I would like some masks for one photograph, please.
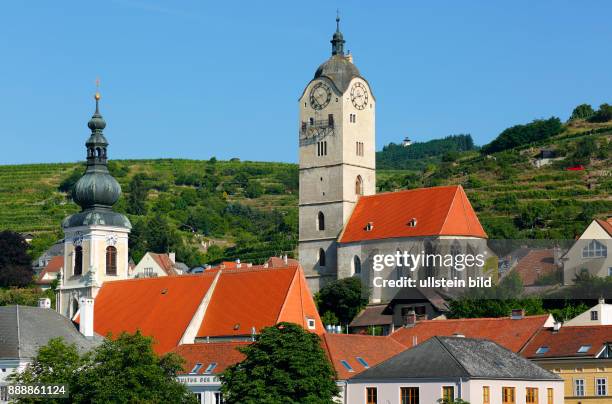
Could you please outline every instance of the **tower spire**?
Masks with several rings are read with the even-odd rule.
[[[332,46],[332,56],[337,55],[344,55],[344,46],[345,40],[343,39],[343,35],[340,31],[340,19],[339,10],[337,10],[336,23],[336,31],[333,35],[331,42]]]

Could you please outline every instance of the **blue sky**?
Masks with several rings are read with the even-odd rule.
[[[105,132],[111,144],[111,159],[167,157],[205,159],[210,157],[293,162],[297,160],[297,99],[319,64],[329,56],[336,8],[341,9],[343,34],[360,70],[370,82],[377,100],[377,148],[407,136],[419,141],[459,133],[471,133],[477,144],[486,143],[508,126],[554,115],[566,119],[575,105],[585,102],[595,105],[612,101],[612,23],[612,1],[429,1],[262,1],[236,2],[128,0],[51,2],[41,1],[4,1],[0,6],[0,137],[0,164],[77,161],[84,159],[84,142],[89,134],[86,124],[92,113],[95,77],[101,77],[102,112],[108,124]]]

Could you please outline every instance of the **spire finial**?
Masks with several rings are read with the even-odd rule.
[[[344,45],[345,41],[341,32],[340,31],[340,19],[339,10],[337,10],[336,23],[337,25],[336,30],[331,41],[332,47],[332,55],[344,55]]]
[[[339,22],[340,24],[340,18],[339,9],[337,9],[337,14],[336,19],[337,27],[336,32],[340,32],[340,27]]]
[[[99,101],[101,97],[99,90],[100,82],[99,76],[97,79],[96,77],[96,91],[94,96],[96,103],[96,113],[99,114]]]

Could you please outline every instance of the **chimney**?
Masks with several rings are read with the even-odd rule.
[[[563,323],[561,322],[555,322],[553,326],[553,332],[556,333],[561,329]]]
[[[79,316],[80,318],[79,326],[79,330],[85,337],[89,338],[93,338],[94,332],[94,299],[90,298],[82,297],[80,300]]]
[[[417,321],[417,319],[416,314],[414,310],[410,310],[405,317],[405,326],[411,327],[415,325]]]
[[[283,261],[286,266],[288,263],[288,257],[286,253],[283,257]]]
[[[176,263],[176,254],[175,252],[171,252],[169,253],[168,254],[169,258],[172,263]]]
[[[605,303],[605,299],[604,297],[600,297],[598,301],[599,304],[607,304]]]
[[[241,268],[241,263],[240,259],[236,259],[235,261],[236,265],[237,268]]]
[[[515,320],[519,320],[525,317],[525,310],[523,309],[512,309],[511,315],[511,319]]]
[[[49,298],[39,298],[38,301],[38,306],[39,308],[43,308],[50,309],[51,307],[51,302]]]
[[[349,52],[345,57],[345,59],[351,63],[353,63],[353,56],[350,52],[349,50]]]

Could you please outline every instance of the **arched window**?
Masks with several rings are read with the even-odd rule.
[[[75,315],[79,308],[79,304],[77,299],[73,297],[72,301],[70,311],[71,309],[71,316],[70,314],[71,319]]]
[[[582,258],[598,258],[607,257],[607,247],[599,241],[595,240],[591,240],[582,250]]]
[[[353,259],[353,266],[354,274],[360,274],[361,272],[361,261],[360,259],[356,254]]]
[[[325,217],[323,213],[324,212],[318,212],[317,221],[317,228],[320,232],[321,231],[325,230]]]
[[[363,195],[363,181],[361,176],[359,174],[356,179],[355,186],[355,191],[356,195]]]
[[[324,250],[320,248],[319,253],[319,258],[318,256],[319,266],[321,267],[325,267],[326,265],[326,254]]]
[[[96,150],[96,157],[101,157],[101,148],[97,147]]]
[[[81,246],[77,246],[75,249],[74,258],[74,266],[73,275],[80,275],[82,274],[83,262],[83,250]]]
[[[106,274],[109,275],[116,275],[117,273],[117,249],[113,246],[108,246],[106,249]]]

